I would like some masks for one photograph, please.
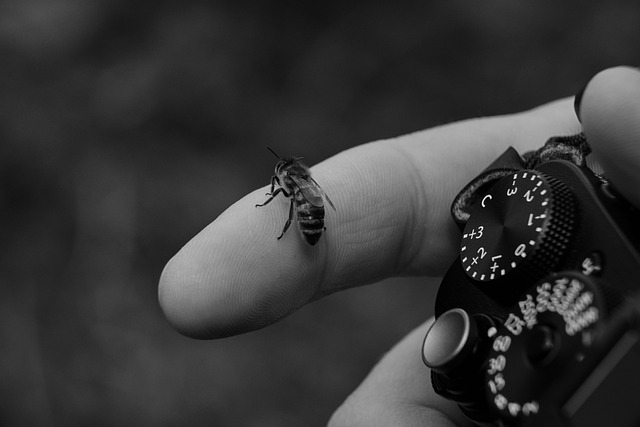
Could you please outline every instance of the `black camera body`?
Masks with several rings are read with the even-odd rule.
[[[543,161],[532,169],[512,167],[522,158],[511,148],[491,166],[491,170],[502,170],[501,177],[476,188],[468,215],[463,224],[460,254],[443,279],[436,300],[436,320],[424,339],[423,360],[431,369],[433,386],[436,392],[456,402],[470,419],[480,425],[517,426],[640,426],[640,213],[613,190],[607,181],[587,168],[566,160]]]

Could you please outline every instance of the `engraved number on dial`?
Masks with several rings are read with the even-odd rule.
[[[504,178],[494,185],[489,194],[485,195],[472,212],[463,234],[461,246],[461,261],[466,274],[474,280],[486,282],[494,280],[506,275],[534,253],[538,246],[548,224],[550,188],[546,181],[534,171],[522,171]]]

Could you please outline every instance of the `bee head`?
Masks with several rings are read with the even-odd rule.
[[[286,174],[288,170],[300,164],[303,157],[289,157],[283,158],[279,156],[276,152],[269,147],[266,148],[273,153],[280,161],[276,164],[275,171],[276,175]]]
[[[289,170],[298,168],[301,163],[302,157],[288,157],[284,158],[281,158],[279,162],[276,164],[275,171],[276,175],[282,174],[286,174]]]

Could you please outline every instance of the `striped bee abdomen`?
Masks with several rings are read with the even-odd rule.
[[[297,215],[297,219],[300,231],[304,239],[311,245],[315,245],[319,240],[324,229],[324,222],[325,210],[323,206],[315,206],[308,202],[300,192],[296,192],[295,199]]]

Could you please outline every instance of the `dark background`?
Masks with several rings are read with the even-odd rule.
[[[399,278],[332,296],[303,309],[272,328],[218,341],[195,341],[180,336],[168,326],[157,304],[157,282],[164,264],[186,241],[245,193],[268,183],[275,162],[265,144],[286,155],[302,155],[312,164],[354,145],[469,117],[514,112],[574,93],[597,71],[618,64],[640,65],[640,3],[636,0],[582,1],[578,2],[498,0],[426,2],[334,1],[242,1],[6,0],[0,2],[0,282],[0,425],[110,425],[321,426],[389,346],[429,316],[436,280]]]

